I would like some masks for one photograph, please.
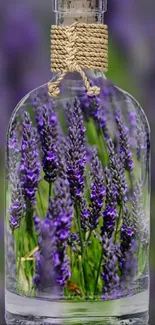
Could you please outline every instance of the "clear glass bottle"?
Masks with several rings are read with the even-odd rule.
[[[91,83],[101,88],[101,95],[88,97],[81,76],[77,73],[68,73],[60,85],[60,94],[55,100],[48,95],[48,84],[44,85],[25,96],[17,106],[10,121],[7,138],[6,181],[6,226],[5,232],[6,276],[6,324],[72,324],[86,323],[105,324],[147,324],[148,318],[149,290],[149,251],[150,185],[150,130],[145,114],[135,99],[126,92],[116,87],[100,72],[86,70],[86,74]],[[55,1],[56,24],[71,24],[75,21],[93,23],[103,23],[106,1],[97,0],[67,1]],[[57,74],[53,73],[52,81],[57,79]]]

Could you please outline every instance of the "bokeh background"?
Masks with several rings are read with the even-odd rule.
[[[54,21],[54,15],[52,12],[52,0],[0,0],[0,217],[0,321],[1,325],[5,324],[3,316],[4,312],[4,285],[3,270],[4,266],[3,259],[3,227],[4,205],[4,178],[3,174],[4,166],[4,149],[7,127],[9,119],[14,108],[18,102],[26,93],[49,80],[51,76],[49,55],[50,47],[50,26]],[[109,27],[109,71],[107,75],[115,84],[131,93],[142,105],[150,123],[152,135],[152,188],[151,211],[151,248],[150,257],[151,281],[150,324],[155,325],[155,310],[154,306],[155,294],[155,221],[154,215],[155,203],[155,146],[154,142],[155,132],[155,0],[108,0],[108,11],[105,16],[105,20]]]

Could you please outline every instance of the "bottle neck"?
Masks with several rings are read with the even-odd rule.
[[[56,14],[56,24],[59,25],[68,25],[68,26],[74,23],[75,22],[93,24],[100,24],[104,23],[104,12],[106,11],[107,5],[107,0],[55,0],[55,3],[54,10]]]

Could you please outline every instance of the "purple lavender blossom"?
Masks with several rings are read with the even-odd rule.
[[[129,285],[135,276],[137,272],[138,266],[138,258],[137,254],[138,244],[137,240],[133,239],[133,237],[130,229],[126,229],[126,235],[125,233],[122,235],[122,241],[120,245],[121,254],[120,255],[118,259],[119,261],[119,267],[121,274],[120,279],[120,283],[121,287],[129,286]],[[125,244],[123,244],[123,240],[126,240]],[[125,236],[125,238],[123,238],[124,234]],[[127,248],[128,246],[128,250]]]
[[[38,216],[34,216],[33,221],[34,221],[34,225],[36,233],[39,234],[40,233],[41,225],[41,221],[39,217]]]
[[[112,238],[108,238],[108,235],[105,231],[103,238],[103,263],[102,265],[103,271],[101,275],[102,280],[104,281],[102,299],[104,300],[111,299],[115,299],[117,296],[117,292],[119,283],[118,270],[118,260],[116,252],[116,248],[113,242]]]
[[[23,214],[24,207],[23,202],[22,190],[20,182],[19,173],[19,150],[18,143],[15,131],[16,124],[15,120],[12,124],[9,136],[9,144],[8,142],[9,151],[8,164],[9,164],[8,168],[11,197],[11,204],[9,208],[10,220],[10,228],[15,229],[19,227],[21,218],[22,218]]]
[[[126,222],[124,220],[121,230],[121,247],[120,245],[122,253],[129,251],[131,247],[132,240],[134,239],[135,235],[133,228],[134,227],[131,227],[127,226]]]
[[[138,244],[136,240],[133,240],[131,243],[131,247],[129,251],[127,251],[125,255],[125,259],[123,267],[122,271],[123,269],[121,280],[121,284],[126,286],[127,285],[129,285],[136,275],[138,268],[138,259],[137,252]],[[124,284],[123,284],[123,280],[125,280]]]
[[[52,97],[50,95],[49,97],[48,90],[48,86],[46,85],[42,87],[41,87],[35,91],[31,94],[30,99],[32,105],[35,111],[39,108],[43,106],[43,105],[52,106],[53,106],[54,101]]]
[[[96,96],[88,96],[86,92],[85,93],[81,100],[81,105],[83,112],[84,110],[84,115],[86,115],[88,120],[91,116],[95,121],[98,129],[101,128],[103,132],[105,139],[107,139],[109,138],[107,126],[107,119],[105,110],[100,97]],[[87,116],[86,114],[87,112]]]
[[[73,212],[72,201],[70,195],[70,190],[68,180],[65,178],[59,178],[57,182],[54,190],[55,196],[55,200],[52,199],[49,206],[49,216],[51,219],[54,218],[54,226],[56,229],[56,238],[55,236],[57,250],[55,256],[55,261],[57,277],[57,283],[62,287],[66,286],[66,282],[70,275],[69,261],[67,257],[66,251],[67,245],[67,241],[70,235],[73,216]]]
[[[117,191],[114,183],[113,180],[111,172],[111,169],[107,167],[105,170],[106,188],[106,204],[105,209],[102,215],[103,216],[104,224],[103,228],[102,229],[102,236],[106,232],[110,238],[111,236],[115,230],[116,226],[116,222],[118,217],[117,206]]]
[[[122,204],[123,201],[125,203],[127,199],[126,195],[127,191],[127,186],[125,178],[124,171],[122,164],[118,156],[115,152],[114,150],[114,146],[112,140],[108,140],[107,145],[108,143],[109,157],[110,161],[109,165],[110,166],[105,169],[106,183],[106,205],[105,209],[103,213],[104,224],[102,228],[102,234],[107,233],[109,237],[110,238],[113,233],[116,229],[116,222],[118,217],[119,217],[117,209],[117,204]]]
[[[53,110],[46,105],[42,105],[44,106],[38,108],[36,112],[37,123],[37,127],[40,138],[43,154],[42,164],[43,166],[43,170],[45,174],[44,179],[49,183],[53,182],[56,180],[58,169],[58,165],[57,144],[57,140],[58,124],[57,117]]]
[[[26,202],[29,202],[32,208],[35,204],[36,198],[36,192],[39,183],[40,165],[38,157],[38,152],[36,144],[36,135],[35,130],[33,127],[29,114],[26,112],[24,113],[23,124],[22,144],[21,149],[21,162],[20,166],[21,178],[21,184],[24,197]]]
[[[37,291],[47,291],[47,290],[51,293],[55,294],[55,290],[56,276],[54,266],[55,268],[55,263],[54,259],[56,250],[56,245],[55,238],[56,230],[52,221],[46,217],[40,224],[39,237],[38,243],[39,249],[39,250],[35,255],[36,266],[35,267],[35,274],[33,280],[34,286]]]
[[[144,164],[144,156],[146,151],[145,145],[146,141],[145,137],[146,137],[145,129],[143,123],[141,122],[141,118],[138,113],[137,115],[136,124],[136,132],[137,148],[136,146],[137,158],[140,161],[142,161],[142,159]]]
[[[79,246],[80,242],[79,238],[79,234],[77,233],[71,233],[68,239],[67,244],[71,247],[73,252],[77,252],[77,246]]]
[[[110,237],[115,230],[116,226],[116,221],[119,216],[116,208],[112,206],[107,206],[104,212],[103,213],[104,224],[103,231],[106,231],[107,232]]]
[[[117,190],[115,184],[115,182],[113,182],[113,177],[111,176],[113,176],[111,172],[111,168],[107,167],[106,166],[105,171],[106,188],[106,205],[111,205],[111,204],[115,206],[117,205]]]
[[[146,215],[143,202],[143,192],[142,187],[143,189],[143,184],[141,180],[138,180],[135,185],[134,187],[134,191],[132,205],[132,211],[134,227],[136,231],[136,235],[138,239],[142,242],[144,246],[147,246],[148,245],[149,235],[149,224],[147,221]]]
[[[23,200],[22,191],[21,187],[20,182],[18,179],[14,179],[14,182],[11,187],[11,206],[9,207],[10,221],[10,227],[13,229],[15,229],[19,227],[21,219],[22,219],[24,211],[23,206]]]
[[[144,184],[146,183],[150,169],[150,131],[148,127],[147,121],[145,119],[140,109],[139,112],[137,115],[136,139],[137,145],[136,149],[137,153],[137,157],[140,162],[142,166],[143,170],[142,175],[143,173],[143,178]]]
[[[137,256],[138,242],[137,240],[136,231],[133,220],[127,207],[128,206],[124,206],[123,216],[124,216],[120,234],[120,242],[118,252],[119,252],[118,257],[119,263],[119,267],[121,274],[120,279],[122,288],[123,287],[129,284],[133,279],[137,271],[137,267],[138,267],[137,261],[138,257]]]
[[[71,227],[73,216],[73,212],[72,201],[70,195],[70,190],[68,180],[65,178],[59,178],[56,183],[54,190],[54,197],[50,201],[47,216],[41,223],[41,228],[39,240],[39,252],[36,256],[36,273],[34,279],[34,283],[36,288],[44,289],[44,286],[52,288],[52,281],[56,281],[58,288],[63,288],[66,284],[67,279],[71,277],[70,271],[70,267],[69,262],[66,251],[68,238],[70,237],[71,231]],[[38,225],[38,220],[36,219],[37,227]]]
[[[115,117],[119,132],[120,136],[120,158],[124,166],[124,168],[130,171],[133,170],[134,165],[133,164],[132,153],[129,142],[129,135],[128,130],[124,124],[124,123],[120,116],[117,116]]]
[[[93,150],[91,162],[90,161],[91,169],[91,194],[90,198],[91,204],[91,223],[94,229],[95,228],[98,226],[98,220],[101,214],[102,209],[103,207],[104,199],[106,192],[104,185],[104,181],[102,164],[101,163],[98,157],[97,152],[96,150]]]
[[[11,122],[10,128],[8,134],[8,150],[7,155],[8,153],[7,162],[7,169],[8,175],[11,174],[13,175],[15,171],[16,168],[17,170],[17,165],[19,161],[19,151],[20,153],[19,143],[17,138],[16,129],[18,126],[17,119],[13,119]]]
[[[111,139],[107,142],[108,147],[110,163],[109,164],[112,177],[116,192],[116,195],[118,203],[122,202],[122,201],[126,202],[127,200],[127,189],[128,189],[126,181],[124,172],[124,168],[121,161],[119,157],[115,152],[114,149],[114,145]]]
[[[81,225],[82,229],[86,231],[86,230],[88,227],[89,225],[89,230],[91,226],[90,219],[90,214],[91,216],[90,210],[87,204],[87,202],[85,198],[81,198],[80,203],[80,213]]]
[[[73,199],[78,200],[82,197],[84,188],[84,178],[86,158],[85,132],[85,128],[84,126],[82,113],[79,101],[76,98],[73,106],[67,105],[68,132],[68,139],[67,162],[67,171],[71,192]]]

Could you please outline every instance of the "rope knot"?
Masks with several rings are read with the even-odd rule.
[[[68,72],[79,72],[82,78],[88,94],[90,96],[96,96],[100,94],[100,88],[96,86],[91,86],[89,82],[83,69],[99,70],[106,71],[108,66],[107,61],[108,41],[108,33],[106,25],[86,24],[80,24],[76,22],[73,25],[65,27],[66,26],[52,26],[52,35],[51,40],[52,44],[51,49],[52,50],[51,57],[51,71],[58,72],[62,72],[61,76],[54,82],[49,82],[48,87],[50,96],[57,97],[60,93],[59,84],[63,79]]]
[[[87,92],[88,96],[98,96],[100,93],[100,88],[96,86],[93,86],[92,88],[91,86]]]
[[[48,90],[49,97],[50,96],[55,98],[59,96],[60,92],[60,91],[59,87],[53,84],[54,83],[50,83],[48,84],[48,88],[49,92]]]

